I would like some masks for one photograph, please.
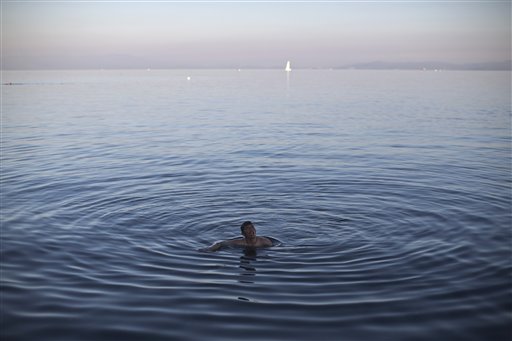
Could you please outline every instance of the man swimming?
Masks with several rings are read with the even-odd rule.
[[[211,246],[207,248],[200,249],[200,251],[214,252],[226,246],[237,246],[249,248],[254,248],[269,247],[273,245],[272,241],[268,238],[264,237],[260,237],[256,235],[256,230],[254,226],[251,221],[245,221],[241,226],[241,232],[243,236],[235,239],[226,240],[221,242],[216,243]]]

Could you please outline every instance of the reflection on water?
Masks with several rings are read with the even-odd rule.
[[[254,276],[256,276],[256,272],[255,263],[257,260],[257,250],[254,248],[244,248],[244,255],[240,257],[240,263],[239,268],[242,269],[240,276],[239,282],[244,283],[254,283]]]
[[[257,248],[243,248],[244,255],[240,257],[240,263],[239,268],[241,269],[239,278],[238,282],[246,284],[254,284],[256,273],[257,252]],[[238,300],[251,301],[251,299],[244,297],[238,297]]]

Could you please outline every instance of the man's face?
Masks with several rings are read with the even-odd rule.
[[[250,238],[254,238],[256,235],[256,231],[253,225],[249,225],[245,227],[244,226],[243,233],[244,231],[243,235],[246,237]]]

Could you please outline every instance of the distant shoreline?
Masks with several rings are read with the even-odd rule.
[[[251,68],[155,68],[149,70],[145,68],[64,68],[18,69],[2,69],[1,72],[16,72],[59,71],[142,71],[146,72],[157,71],[189,71],[193,70],[216,71],[241,71],[285,71],[281,68],[258,68],[255,67]],[[498,68],[494,69],[488,68],[441,68],[443,67],[435,68],[395,68],[373,67],[343,67],[325,68],[315,67],[303,68],[297,67],[292,71],[374,71],[423,71],[427,72],[448,71],[503,71],[511,72],[512,68]]]

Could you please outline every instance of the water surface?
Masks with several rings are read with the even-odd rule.
[[[455,72],[295,70],[288,75],[279,70],[189,70],[119,71],[3,71],[2,101],[1,254],[1,339],[53,340],[146,339],[203,340],[509,340],[511,336],[511,147],[510,72]],[[196,251],[218,240],[237,237],[241,222],[252,219],[259,234],[275,237],[280,245],[255,252],[229,248],[212,254]]]

